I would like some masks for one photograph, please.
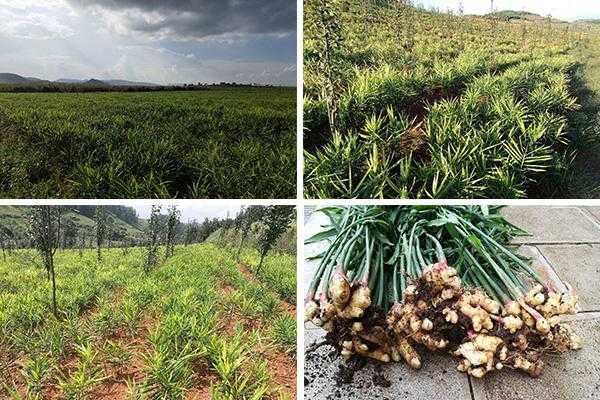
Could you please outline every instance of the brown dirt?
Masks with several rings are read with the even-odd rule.
[[[193,384],[194,388],[186,393],[186,400],[211,400],[210,387],[218,381],[218,376],[208,369],[208,367],[205,367],[199,372],[197,381]]]
[[[226,285],[222,285],[219,290],[220,292],[220,294],[225,296],[229,295],[236,290],[232,285],[224,284]]]
[[[296,381],[297,372],[296,367],[296,360],[288,354],[281,352],[266,353],[267,364],[269,372],[274,381],[285,392],[293,396],[294,400],[296,397],[297,388]]]

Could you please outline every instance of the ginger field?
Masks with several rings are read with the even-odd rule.
[[[296,167],[296,101],[294,88],[216,88],[202,91],[118,93],[0,93],[0,196],[12,198],[290,198],[295,196]]]
[[[402,5],[398,2],[346,0],[335,2],[305,0],[304,92],[305,198],[500,198],[557,197],[579,195],[599,197],[600,173],[582,174],[594,161],[598,140],[600,107],[595,79],[600,69],[600,28],[592,24],[559,22],[545,19],[508,21],[502,18],[450,15]]]
[[[225,400],[292,399],[296,397],[296,329],[294,292],[290,293],[289,282],[295,282],[295,256],[277,253],[267,256],[262,274],[255,274],[252,265],[236,264],[234,253],[211,243],[176,247],[174,255],[146,274],[142,267],[144,257],[140,249],[104,249],[102,262],[98,262],[94,250],[88,249],[80,256],[77,250],[59,250],[55,258],[59,319],[52,317],[50,286],[40,261],[32,250],[17,250],[0,257],[0,399],[221,399]],[[244,257],[254,260],[251,250],[244,250]]]

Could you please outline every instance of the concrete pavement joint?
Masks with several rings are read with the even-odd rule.
[[[567,315],[562,317],[562,321],[567,322],[572,322],[592,320],[600,319],[600,311],[581,311],[576,314],[572,315]]]
[[[600,230],[600,223],[594,214],[592,214],[589,210],[580,208],[579,209],[584,216],[589,220]]]
[[[467,375],[468,382],[469,386],[470,395],[472,400],[476,400],[474,393],[473,387],[472,380],[470,375]]]

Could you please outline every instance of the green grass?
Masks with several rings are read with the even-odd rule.
[[[395,2],[344,0],[337,7],[328,2],[328,14],[323,14],[323,1],[305,0],[305,125],[305,198],[511,198],[568,196],[576,190],[573,159],[598,143],[598,134],[592,130],[600,107],[587,101],[582,89],[596,91],[589,63],[598,63],[600,30],[590,25],[557,23],[547,20],[531,22],[507,22],[492,18],[447,15],[399,5]],[[323,38],[326,30],[335,37],[338,27],[338,46],[331,46],[329,60],[325,56]],[[333,127],[328,118],[328,108],[333,110]],[[596,186],[600,183],[600,173],[595,179]]]
[[[295,88],[230,88],[191,92],[93,93],[0,93],[0,196],[16,198],[205,198],[291,198],[295,195],[296,135]]]
[[[115,382],[129,392],[129,398],[147,399],[158,398],[181,399],[191,390],[204,388],[197,385],[211,371],[211,391],[214,399],[248,399],[277,398],[281,388],[269,373],[266,354],[277,351],[293,355],[295,351],[296,322],[281,306],[277,295],[263,284],[248,281],[238,268],[231,253],[211,243],[176,248],[175,255],[146,275],[143,271],[142,249],[132,249],[126,256],[118,249],[105,250],[102,262],[98,263],[93,250],[86,250],[81,258],[72,250],[58,251],[56,262],[58,307],[62,318],[56,320],[51,316],[50,287],[39,262],[25,262],[35,256],[32,250],[19,250],[0,263],[0,354],[8,360],[20,360],[8,363],[6,371],[0,370],[0,397],[86,399],[104,391],[103,381]],[[295,281],[295,267],[285,269]]]
[[[241,262],[248,266],[249,268],[261,282],[265,283],[269,288],[279,294],[281,298],[292,304],[296,303],[296,281],[295,277],[296,273],[296,257],[294,254],[280,253],[269,253],[264,260],[262,268],[259,271],[258,267],[260,256],[258,251],[254,249],[244,248],[240,257]]]

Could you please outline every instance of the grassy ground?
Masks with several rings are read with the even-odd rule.
[[[102,263],[97,261],[92,250],[86,250],[81,258],[76,251],[62,251],[57,254],[56,267],[60,319],[51,317],[49,285],[33,251],[19,251],[0,261],[0,397],[11,399],[212,399],[295,399],[295,358],[296,334],[295,307],[284,302],[246,269],[237,265],[229,253],[212,244],[177,247],[174,256],[147,275],[143,273],[141,249],[132,249],[125,253],[120,249],[106,250]],[[295,267],[286,269],[295,281]]]
[[[576,163],[597,165],[592,148],[598,141],[596,117],[600,108],[596,99],[600,30],[592,25],[562,23],[541,18],[530,21],[504,21],[493,18],[448,15],[400,5],[396,2],[345,0],[336,3],[305,0],[305,120],[305,196],[313,198],[506,198],[574,196],[583,190],[589,196],[600,182],[599,173],[589,173],[587,182],[575,172],[586,168]]]
[[[295,88],[230,88],[188,92],[95,93],[0,93],[0,196],[15,198],[173,198],[289,198],[295,195],[296,135]]]

